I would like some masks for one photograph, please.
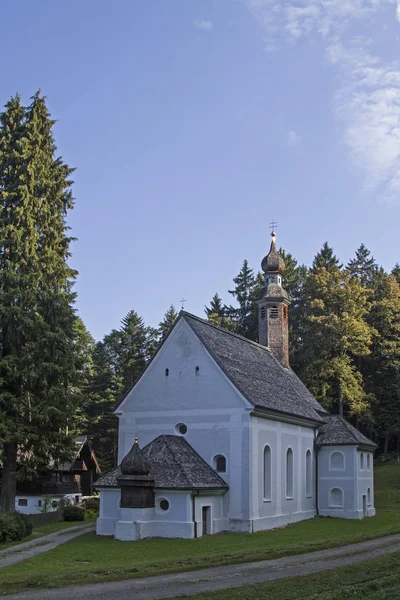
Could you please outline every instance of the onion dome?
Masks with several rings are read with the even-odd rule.
[[[285,263],[283,259],[277,251],[275,241],[275,234],[273,231],[270,250],[267,256],[263,259],[261,263],[261,267],[264,273],[275,272],[280,272],[282,273],[285,269]]]
[[[124,458],[121,463],[120,467],[122,474],[127,475],[148,475],[150,471],[150,464],[146,456],[144,455],[143,450],[140,449],[137,436],[135,438],[134,444],[129,452]]]

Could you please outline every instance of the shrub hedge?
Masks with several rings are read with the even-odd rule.
[[[64,514],[64,521],[81,521],[85,520],[85,509],[79,506],[75,505],[66,505],[63,512]]]
[[[95,511],[99,511],[100,505],[100,497],[98,496],[89,496],[82,499],[82,506],[87,510]]]
[[[18,541],[31,534],[32,532],[32,525],[27,516],[17,512],[13,513],[0,513],[0,543],[5,543]]]

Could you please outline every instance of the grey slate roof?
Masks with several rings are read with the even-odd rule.
[[[233,384],[254,407],[260,407],[276,412],[289,414],[319,422],[324,422],[326,411],[314,398],[294,372],[290,369],[285,369],[273,355],[269,349],[234,333],[230,332],[186,312],[182,312],[183,317],[225,374]]]
[[[173,489],[228,489],[228,485],[197,453],[183,437],[171,435],[160,435],[141,450],[150,462],[150,473],[154,480],[156,488]],[[122,474],[120,467],[97,480],[95,484],[95,488],[118,487],[117,480]]]
[[[316,440],[316,444],[320,446],[331,445],[355,445],[368,446],[374,449],[377,445],[365,436],[342,417],[338,415],[330,415],[325,417],[326,423],[321,428]]]

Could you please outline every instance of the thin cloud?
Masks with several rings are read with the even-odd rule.
[[[295,130],[291,129],[290,128],[287,135],[286,144],[291,147],[297,146],[302,142],[301,137]]]
[[[347,145],[352,162],[363,174],[363,180],[368,190],[379,192],[381,198],[391,201],[400,196],[400,61],[389,62],[375,52],[371,54],[369,50],[370,41],[367,36],[355,38],[348,34],[352,23],[370,19],[390,4],[393,8],[393,17],[400,22],[400,0],[289,0],[284,4],[279,0],[245,0],[246,5],[262,26],[269,44],[275,47],[284,40],[296,43],[303,38],[317,35],[324,44],[328,63],[335,64],[339,71],[337,89],[333,101],[333,111],[342,127],[342,140]],[[296,145],[296,136],[289,132],[287,145]]]
[[[211,21],[207,20],[196,20],[195,19],[194,24],[196,28],[197,29],[201,31],[211,32],[213,29],[213,24]]]

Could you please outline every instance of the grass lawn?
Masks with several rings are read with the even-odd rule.
[[[12,542],[5,544],[0,544],[0,550],[6,549],[41,537],[55,532],[73,527],[80,525],[94,523],[96,519],[95,517],[90,517],[82,521],[67,522],[63,521],[35,527],[31,535],[24,538],[16,542]]]
[[[400,596],[399,582],[400,578],[400,553],[394,553],[382,558],[366,561],[351,566],[314,574],[290,578],[290,584],[284,579],[271,582],[229,589],[222,591],[210,593],[205,593],[194,596],[195,600],[351,600],[398,600]]]
[[[85,534],[49,552],[15,565],[0,570],[0,595],[11,594],[25,589],[60,587],[66,582],[70,585],[115,580],[196,569],[211,566],[276,558],[281,556],[338,546],[400,532],[400,465],[395,463],[375,468],[375,477],[377,517],[359,521],[323,518],[297,523],[282,529],[251,534],[222,534],[193,540],[167,539],[145,540],[133,543],[116,541],[110,538],[98,537],[93,534]]]

